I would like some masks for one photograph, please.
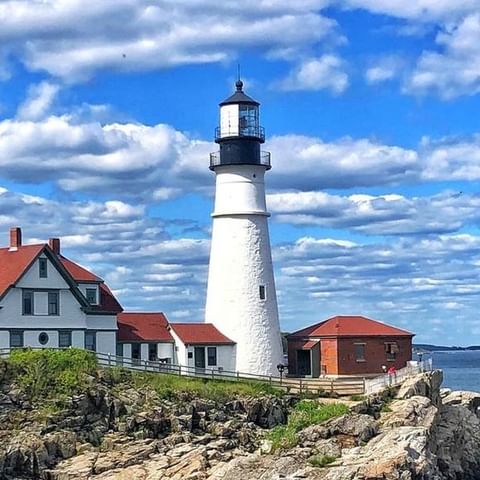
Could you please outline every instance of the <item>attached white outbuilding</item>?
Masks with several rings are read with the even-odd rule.
[[[169,330],[175,342],[175,347],[176,363],[183,367],[189,367],[188,371],[192,372],[199,370],[207,369],[208,371],[229,372],[233,374],[236,370],[236,343],[224,335],[213,324],[199,323],[169,323]]]

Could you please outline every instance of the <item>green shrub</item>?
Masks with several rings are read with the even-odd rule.
[[[319,456],[321,455],[317,455],[309,458],[308,461],[312,466],[323,467],[334,462],[337,458],[334,456],[327,455]]]
[[[94,374],[97,366],[97,361],[95,355],[84,350],[78,349],[55,350],[47,349],[34,350],[30,349],[13,350],[8,361],[17,374],[17,382],[22,389],[31,399],[46,398],[56,398],[77,393],[86,387],[88,375]]]
[[[348,412],[348,407],[342,403],[337,403],[323,404],[315,401],[303,400],[296,404],[289,416],[287,425],[279,426],[275,427],[267,436],[272,442],[274,450],[294,447],[298,442],[298,432],[303,429],[311,425],[319,424],[331,418],[343,415]]]

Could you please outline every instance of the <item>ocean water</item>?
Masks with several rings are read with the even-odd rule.
[[[433,368],[443,369],[444,377],[443,387],[447,387],[453,390],[466,390],[480,392],[480,351],[446,351],[444,352],[433,352],[423,357],[425,359],[431,357],[433,361]]]

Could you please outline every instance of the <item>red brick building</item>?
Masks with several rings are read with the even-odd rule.
[[[412,333],[362,316],[336,316],[293,333],[287,337],[288,345],[288,365],[289,375],[318,377],[322,375],[365,375],[382,373],[382,366],[389,368],[394,366],[397,370],[406,366],[407,361],[412,360]]]

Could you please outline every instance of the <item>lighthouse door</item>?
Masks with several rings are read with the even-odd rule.
[[[203,347],[195,347],[194,352],[195,367],[198,368],[204,369],[206,365],[205,360],[205,348]]]

